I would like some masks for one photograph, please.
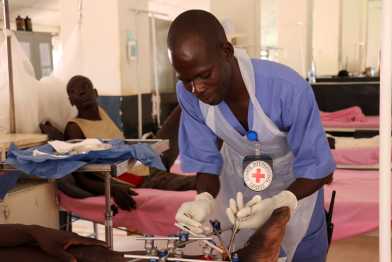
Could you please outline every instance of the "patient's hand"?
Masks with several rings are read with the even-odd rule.
[[[138,195],[137,193],[132,190],[130,186],[123,184],[116,184],[112,186],[112,196],[114,200],[114,201],[121,209],[129,211],[136,208],[136,203],[132,197]]]
[[[40,123],[39,126],[41,132],[48,135],[49,140],[64,140],[64,134],[50,123],[51,122],[47,121],[44,123]]]

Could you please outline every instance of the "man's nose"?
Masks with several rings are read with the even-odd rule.
[[[205,92],[206,90],[206,86],[202,81],[198,81],[194,80],[192,83],[192,89],[193,93],[197,94],[201,94]]]

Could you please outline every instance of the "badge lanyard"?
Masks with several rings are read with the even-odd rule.
[[[251,130],[247,132],[247,139],[255,144],[255,154],[246,156],[243,161],[243,177],[245,185],[252,190],[258,192],[262,191],[266,189],[271,185],[273,178],[273,162],[271,157],[265,154],[261,154],[261,144],[258,140],[258,136],[256,132]]]

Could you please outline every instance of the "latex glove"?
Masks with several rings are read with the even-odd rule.
[[[234,213],[232,208],[230,208],[231,211],[227,210],[227,214],[230,221],[234,224],[236,217],[239,222],[239,228],[242,229],[246,228],[251,229],[256,229],[262,226],[269,218],[275,209],[286,206],[290,208],[290,213],[292,214],[297,206],[298,201],[293,193],[289,191],[283,191],[278,194],[270,198],[265,199],[261,199],[261,196],[256,196],[250,201],[241,209],[239,209],[237,213]]]
[[[197,195],[194,201],[186,202],[181,205],[177,212],[176,217],[176,221],[180,224],[190,229],[193,233],[200,234],[204,232],[202,224],[205,220],[211,213],[215,205],[215,200],[213,196],[207,192],[202,193]]]
[[[236,200],[235,201],[232,197],[229,201],[229,208],[226,209],[226,213],[231,223],[234,224],[236,219],[237,219],[237,213],[245,208],[251,208],[255,205],[261,202],[262,200],[261,196],[257,195],[253,197],[250,201],[245,204],[244,204],[242,192],[238,192],[236,196]]]

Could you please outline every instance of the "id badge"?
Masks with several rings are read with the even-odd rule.
[[[252,155],[250,156],[246,156],[243,161],[243,177],[245,185],[250,189],[254,191],[258,192],[262,191],[266,189],[271,185],[273,178],[273,162],[272,158],[266,155]]]

